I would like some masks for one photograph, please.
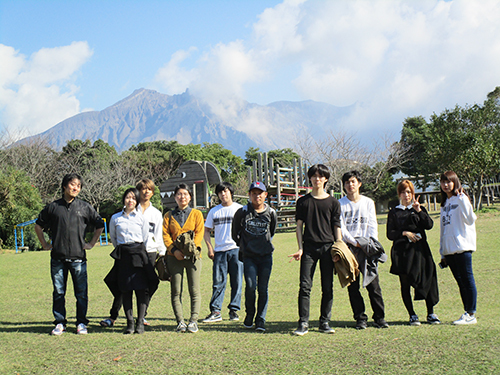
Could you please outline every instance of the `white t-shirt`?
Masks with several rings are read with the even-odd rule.
[[[147,252],[157,252],[161,255],[165,255],[166,251],[165,245],[163,241],[163,218],[161,212],[157,209],[151,204],[143,213],[145,219],[149,224],[149,231],[147,243]],[[138,210],[142,212],[142,208],[138,204]]]
[[[476,217],[468,197],[464,193],[447,199],[445,205],[441,208],[440,254],[443,256],[461,253],[467,251],[476,251],[476,232],[475,225]]]
[[[238,203],[234,202],[229,206],[223,206],[220,204],[210,210],[206,218],[205,227],[210,229],[214,229],[215,243],[214,252],[226,251],[234,249],[238,247],[232,238],[231,233],[232,224],[234,216],[237,210],[243,206]]]
[[[356,202],[350,201],[348,197],[345,196],[339,200],[341,207],[341,228],[344,242],[346,242],[356,246],[357,242],[354,237],[372,237],[378,241],[378,228],[376,216],[375,204],[370,198],[360,195],[360,199]]]

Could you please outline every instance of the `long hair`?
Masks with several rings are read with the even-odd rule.
[[[136,202],[136,208],[140,201],[139,198],[140,196],[139,191],[135,188],[129,188],[127,189],[126,189],[122,197],[122,204],[125,205],[125,199],[127,195],[131,192],[134,194]]]
[[[447,181],[453,182],[454,186],[452,193],[452,195],[457,196],[461,191],[462,193],[462,187],[459,179],[456,173],[452,171],[448,171],[443,173],[440,177],[440,182]],[[441,187],[440,186],[441,196],[441,207],[443,207],[448,197],[446,193],[443,191]]]

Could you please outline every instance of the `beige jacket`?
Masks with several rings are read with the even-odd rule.
[[[334,263],[335,271],[338,275],[339,281],[342,288],[349,286],[352,282],[356,280],[360,272],[358,268],[358,263],[355,257],[350,250],[346,244],[341,240],[337,240],[332,246],[331,253],[333,259],[337,254],[340,258],[340,260]]]

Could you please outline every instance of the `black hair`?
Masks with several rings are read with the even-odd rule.
[[[314,164],[314,165],[310,167],[307,173],[307,174],[310,180],[317,172],[320,176],[324,177],[328,180],[330,177],[330,172],[327,166],[326,166],[322,164]]]
[[[343,185],[347,182],[353,177],[355,177],[358,182],[361,183],[362,183],[361,174],[356,170],[351,170],[353,171],[346,172],[342,177],[342,183]]]
[[[193,197],[191,189],[185,183],[181,183],[177,185],[174,190],[174,195],[176,195],[179,190],[182,189],[187,190],[191,198]]]
[[[80,181],[80,186],[83,187],[83,183],[80,175],[79,175],[75,173],[69,173],[71,174],[66,174],[63,178],[61,185],[61,189],[63,194],[64,194],[65,189],[72,180],[76,179]]]
[[[220,182],[216,187],[215,192],[217,196],[218,194],[226,189],[231,193],[231,197],[233,197],[234,193],[234,188],[232,184],[228,182]]]
[[[126,196],[131,192],[135,195],[136,203],[136,207],[138,203],[139,205],[140,199],[140,195],[139,190],[134,187],[132,188],[130,188],[126,189],[122,197],[122,203],[124,206]]]
[[[461,192],[463,192],[462,186],[458,177],[456,173],[452,171],[445,171],[440,177],[440,182],[449,181],[451,181],[454,185],[452,195],[456,196],[457,195]],[[448,197],[441,187],[440,186],[441,198],[441,207],[445,207],[444,206]],[[467,197],[469,196],[466,193]],[[470,201],[470,196],[469,199]]]

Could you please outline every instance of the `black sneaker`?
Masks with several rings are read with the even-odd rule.
[[[293,332],[294,335],[299,336],[303,336],[308,333],[308,323],[303,322],[299,322],[298,328]]]
[[[243,324],[246,329],[250,329],[254,327],[253,323],[253,319],[247,315],[244,320],[244,322]]]
[[[229,320],[232,321],[239,321],[239,317],[236,311],[234,310],[230,310],[229,313]]]
[[[367,324],[366,320],[362,319],[358,319],[360,320],[357,320],[355,328],[358,330],[363,330],[367,328]]]
[[[331,334],[335,333],[335,330],[329,326],[329,324],[325,322],[326,323],[321,323],[318,330],[322,333]]]
[[[374,322],[374,326],[377,328],[389,328],[389,326],[385,319],[383,318],[379,319],[376,319]]]
[[[265,324],[262,322],[258,322],[260,323],[256,323],[256,332],[263,333],[264,333],[266,329],[265,328]]]
[[[212,311],[203,321],[203,323],[207,323],[216,322],[222,321],[222,317],[220,312],[216,311]]]

